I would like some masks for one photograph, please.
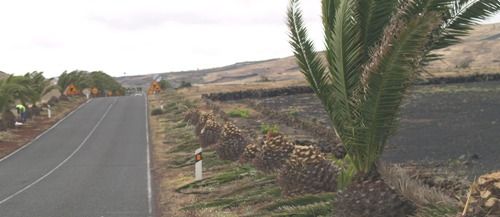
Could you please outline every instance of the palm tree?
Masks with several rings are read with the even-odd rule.
[[[349,158],[359,174],[368,174],[374,170],[388,139],[397,127],[401,103],[408,89],[422,71],[422,67],[430,61],[438,59],[431,51],[458,43],[461,37],[467,35],[474,25],[497,12],[500,8],[500,0],[326,0],[322,0],[322,9],[326,51],[326,63],[323,63],[319,53],[314,50],[313,43],[309,38],[303,20],[298,0],[291,0],[288,13],[288,23],[291,41],[297,61],[308,82],[324,106],[333,124],[336,133],[346,147]]]
[[[28,102],[32,91],[29,86],[27,81],[24,77],[20,76],[14,76],[12,75],[7,78],[0,81],[0,112],[4,112],[8,110],[14,104],[16,100],[20,100],[23,103]]]
[[[41,102],[42,98],[51,91],[55,89],[58,89],[58,86],[52,84],[50,80],[46,79],[43,74],[43,72],[39,72],[35,71],[31,73],[26,73],[24,76],[25,81],[27,84],[29,88],[30,93],[28,97],[30,102],[33,106],[33,111],[34,115],[39,115],[40,111],[37,106],[37,103]]]
[[[24,80],[19,78],[19,76],[9,76],[9,77],[0,81],[0,114],[2,117],[2,123],[0,123],[4,127],[8,126],[12,127],[13,123],[7,123],[15,120],[5,120],[11,118],[15,118],[13,114],[9,111],[14,107],[16,100],[20,100],[23,101],[28,100],[28,96],[30,95],[29,87],[25,85]]]
[[[31,103],[35,104],[41,101],[43,96],[44,96],[51,91],[58,88],[57,86],[52,84],[51,80],[47,79],[43,76],[43,72],[39,72],[35,71],[30,73],[26,73],[24,76],[29,84],[30,89],[33,91],[33,95],[31,97]]]

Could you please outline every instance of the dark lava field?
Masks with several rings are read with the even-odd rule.
[[[451,162],[458,159],[472,163],[473,173],[478,173],[497,168],[500,164],[500,82],[476,82],[472,83],[439,85],[424,85],[413,88],[404,104],[399,129],[391,139],[385,153],[384,159],[387,161],[401,163],[412,161],[424,163],[429,162]],[[283,112],[298,113],[298,117],[316,121],[322,124],[329,125],[329,120],[315,96],[311,94],[296,95],[259,99],[260,104]]]

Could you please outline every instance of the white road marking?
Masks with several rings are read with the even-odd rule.
[[[146,129],[146,143],[147,149],[146,147],[147,157],[147,176],[148,200],[148,204],[149,216],[152,216],[153,212],[152,207],[152,195],[151,178],[150,159],[150,150],[149,131],[149,123],[148,104],[148,99],[147,95],[143,98],[145,98],[145,107]]]
[[[113,102],[113,103],[109,105],[106,111],[101,118],[90,132],[77,148],[66,158],[64,160],[51,170],[30,184],[21,189],[15,193],[0,201],[0,205],[1,205],[6,202],[18,195],[22,193],[38,183],[46,178],[63,165],[75,155],[83,146],[90,138],[107,115],[111,109],[114,104],[116,103],[117,99]]]
[[[56,127],[65,120],[71,116],[77,111],[81,109],[82,107],[86,105],[93,100],[91,99],[82,104],[76,109],[71,112],[62,119],[58,121],[58,122],[48,129],[36,137],[31,141],[25,145],[15,151],[4,157],[0,159],[0,163],[17,153],[26,148],[42,137],[42,136],[46,134]]]

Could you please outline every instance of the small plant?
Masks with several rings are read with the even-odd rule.
[[[266,76],[262,75],[261,77],[260,75],[260,79],[259,82],[270,82],[271,80]]]
[[[470,68],[470,66],[474,60],[475,59],[470,56],[468,56],[466,57],[460,61],[456,67],[460,69],[465,69]]]
[[[160,84],[160,88],[163,90],[164,90],[168,89],[172,87],[170,83],[171,82],[169,82],[166,80],[162,79],[159,83]]]
[[[261,123],[260,129],[261,127],[261,132],[264,134],[275,134],[279,133],[280,129],[278,125],[274,124],[269,124],[263,123],[262,125]]]
[[[151,115],[154,116],[162,115],[164,112],[161,108],[156,108],[155,110],[154,108],[151,112]]]
[[[235,118],[249,118],[250,116],[250,111],[247,109],[242,108],[238,108],[230,111],[228,113],[229,116]]]
[[[52,106],[56,105],[59,101],[59,98],[55,96],[52,96],[48,102],[48,104]]]
[[[298,109],[299,108],[293,107],[288,111],[288,115],[293,117],[297,117],[299,114],[300,110]]]
[[[179,89],[192,87],[192,84],[190,82],[182,81],[181,82],[181,83],[178,88]]]

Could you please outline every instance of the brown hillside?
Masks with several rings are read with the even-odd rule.
[[[437,51],[437,53],[444,55],[444,59],[431,64],[427,69],[432,75],[458,75],[468,73],[483,73],[500,72],[500,55],[497,54],[500,49],[500,24],[479,25],[470,36],[464,38],[463,43],[441,50]],[[255,62],[249,62],[239,63],[223,67],[210,69],[190,71],[165,73],[159,74],[176,85],[183,81],[190,82],[194,84],[211,84],[224,85],[228,84],[257,83],[264,81],[283,81],[304,82],[303,76],[301,75],[293,57],[282,58]],[[146,75],[122,78],[118,78],[123,83],[137,85],[151,80],[154,75]]]

